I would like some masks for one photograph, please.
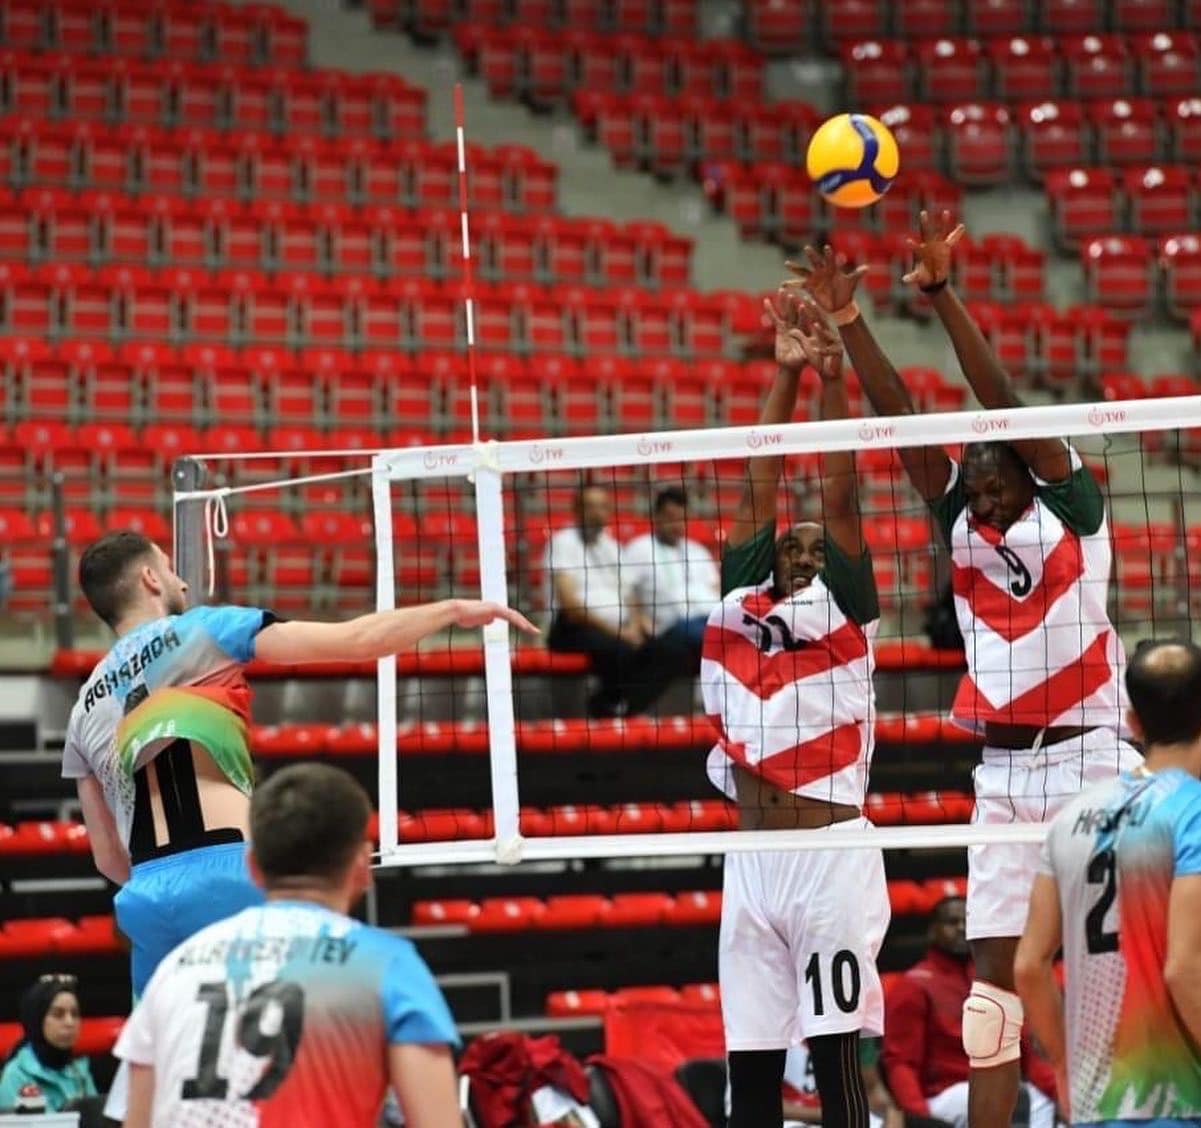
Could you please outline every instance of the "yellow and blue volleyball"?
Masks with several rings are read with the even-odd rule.
[[[860,208],[873,204],[888,190],[899,170],[899,150],[893,134],[882,122],[867,114],[849,113],[830,118],[817,129],[809,143],[806,159],[807,172],[824,198],[837,207]]]

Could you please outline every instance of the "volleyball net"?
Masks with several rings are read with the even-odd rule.
[[[1201,397],[1176,398],[604,436],[493,441],[396,449],[200,456],[177,467],[176,546],[183,574],[223,597],[264,603],[296,616],[364,610],[370,588],[380,611],[455,595],[511,604],[543,623],[544,637],[535,645],[497,624],[479,633],[453,631],[376,666],[373,718],[349,716],[330,730],[328,753],[378,750],[380,864],[390,866],[693,855],[762,849],[959,847],[990,842],[1038,842],[1044,830],[1016,807],[1009,825],[972,825],[971,774],[981,742],[946,716],[965,664],[953,616],[946,551],[928,508],[907,482],[896,454],[901,447],[942,446],[952,454],[971,441],[1066,437],[1102,485],[1114,561],[1107,591],[1108,620],[1129,649],[1140,637],[1186,635],[1199,597],[1188,562],[1201,546],[1201,502],[1194,465],[1201,466]],[[706,757],[717,737],[698,677],[697,625],[716,603],[717,561],[743,490],[747,457],[782,455],[777,528],[824,519],[824,454],[854,451],[864,539],[871,549],[881,615],[875,650],[874,753],[866,812],[875,825],[808,830],[738,830],[735,810],[706,779]],[[620,641],[615,669],[572,648],[580,633],[555,629],[556,572],[565,571],[590,617]],[[291,544],[275,522],[282,511],[301,537]],[[784,623],[778,645],[800,651]],[[837,681],[830,683],[831,718],[839,707]],[[671,543],[660,559],[652,542]],[[795,716],[797,733],[814,721]],[[580,524],[596,526],[581,542]]]

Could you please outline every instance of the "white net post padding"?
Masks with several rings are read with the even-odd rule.
[[[377,665],[377,722],[380,753],[378,768],[378,810],[381,857],[396,852],[399,838],[398,778],[397,763],[397,666],[395,654],[379,658]],[[371,480],[376,552],[376,607],[378,611],[393,610],[396,604],[391,480],[383,456],[377,455],[372,459]],[[392,755],[385,755],[383,750],[392,748]]]
[[[1025,408],[807,422],[768,427],[747,427],[417,448],[380,453],[373,466],[378,536],[387,536],[387,545],[380,547],[380,607],[393,605],[390,482],[426,477],[475,477],[482,584],[485,598],[506,602],[502,484],[506,474],[744,458],[764,454],[798,455],[843,450],[860,450],[1168,430],[1201,425],[1201,395],[1114,403],[1077,403]],[[495,630],[486,635],[486,683],[496,835],[490,840],[398,845],[396,831],[396,763],[395,662],[380,664],[380,757],[381,866],[399,866],[562,859],[688,855],[734,851],[872,848],[960,847],[975,844],[1040,841],[1046,828],[1036,823],[995,826],[922,826],[753,832],[739,831],[521,838],[518,824],[517,757],[507,630]]]

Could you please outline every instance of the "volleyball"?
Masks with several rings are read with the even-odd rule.
[[[821,125],[810,139],[806,160],[807,172],[824,198],[837,207],[860,208],[873,204],[888,190],[899,169],[899,150],[894,136],[882,122],[870,115],[853,113],[834,116]]]

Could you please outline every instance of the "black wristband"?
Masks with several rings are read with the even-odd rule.
[[[927,295],[933,295],[944,289],[948,283],[949,278],[945,278],[930,285],[919,287],[920,291]]]

